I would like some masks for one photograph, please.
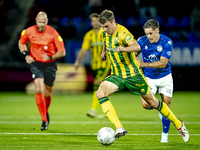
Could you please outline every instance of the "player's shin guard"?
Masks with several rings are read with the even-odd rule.
[[[99,105],[99,102],[97,97],[96,94],[97,91],[93,91],[93,97],[92,104],[92,108],[90,109],[94,110],[98,110],[97,109]]]
[[[157,110],[166,118],[174,124],[177,129],[182,125],[181,121],[176,118],[176,117],[167,105],[161,101],[159,101],[159,104]]]
[[[108,118],[116,127],[116,128],[121,127],[123,127],[119,120],[115,110],[113,106],[108,98],[109,97],[103,97],[99,99],[99,103],[101,104],[102,109],[104,113]]]
[[[163,127],[163,133],[168,133],[169,132],[170,124],[171,122],[167,119],[159,112],[159,116],[162,121]]]
[[[50,106],[52,99],[52,95],[49,97],[44,97],[46,105],[46,113],[48,113],[48,110]]]
[[[36,103],[41,116],[42,120],[46,122],[47,121],[46,112],[46,105],[45,100],[43,94],[35,94]]]

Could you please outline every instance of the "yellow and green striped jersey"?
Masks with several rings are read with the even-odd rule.
[[[106,68],[107,66],[110,67],[110,65],[109,61],[102,61],[100,55],[101,57],[101,55],[103,48],[103,43],[99,35],[95,33],[93,29],[92,29],[86,33],[84,37],[82,45],[82,49],[86,50],[90,49],[92,54],[91,66],[92,70],[97,70],[101,68]],[[108,71],[109,73],[109,70]]]
[[[128,78],[134,76],[135,76],[136,73],[142,73],[139,63],[136,59],[135,54],[134,52],[122,52],[118,53],[117,51],[117,47],[121,46],[126,47],[130,44],[131,41],[135,40],[133,35],[123,26],[119,24],[117,24],[117,32],[113,35],[110,36],[101,28],[99,32],[100,36],[102,39],[106,48],[107,53],[111,63],[111,74],[115,74],[120,77],[124,78]]]

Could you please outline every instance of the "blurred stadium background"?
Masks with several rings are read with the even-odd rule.
[[[79,69],[79,73],[74,71],[73,66],[77,53],[81,46],[84,34],[91,28],[90,21],[88,17],[93,11],[99,13],[105,9],[110,9],[114,11],[117,23],[121,24],[128,28],[130,32],[134,35],[136,39],[143,35],[144,35],[142,25],[150,18],[156,19],[160,22],[161,32],[171,38],[174,43],[174,47],[171,60],[174,82],[174,91],[199,91],[200,87],[198,86],[200,82],[199,78],[200,60],[200,3],[195,0],[184,0],[178,1],[170,0],[166,1],[150,0],[125,0],[121,1],[111,0],[86,0],[65,2],[67,0],[0,0],[0,76],[0,91],[25,91],[25,88],[33,89],[29,83],[33,80],[28,67],[23,57],[20,53],[18,47],[18,41],[22,30],[30,26],[35,24],[35,19],[36,15],[39,11],[43,11],[47,12],[49,19],[49,25],[53,26],[61,35],[64,39],[66,50],[66,57],[58,60],[59,68],[54,89],[73,92],[78,91],[87,91],[92,90],[92,82],[93,80],[90,67],[90,53],[88,52],[86,56],[82,61],[83,67]]]

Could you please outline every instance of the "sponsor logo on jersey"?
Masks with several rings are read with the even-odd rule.
[[[96,43],[92,43],[91,46],[96,46],[103,45],[103,42],[94,42]]]
[[[106,47],[107,52],[117,52],[117,46],[116,48],[112,48]]]
[[[148,56],[148,58],[145,57],[143,58],[149,62],[154,62],[159,61],[159,60],[156,55],[152,54]]]

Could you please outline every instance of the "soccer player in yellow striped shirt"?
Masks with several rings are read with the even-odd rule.
[[[189,134],[183,122],[177,119],[176,117],[166,104],[161,101],[157,100],[151,91],[142,71],[138,62],[135,56],[135,52],[140,50],[140,46],[134,38],[132,34],[123,26],[116,23],[114,15],[112,11],[108,10],[104,10],[99,17],[99,21],[102,28],[100,29],[99,33],[104,43],[103,50],[101,56],[102,60],[106,60],[106,52],[111,62],[111,75],[106,78],[101,84],[96,94],[101,105],[103,111],[109,119],[116,127],[116,132],[115,137],[118,138],[126,135],[127,131],[123,127],[123,126],[120,122],[115,110],[108,97],[115,92],[122,90],[125,87],[127,87],[131,93],[137,95],[141,95],[146,102],[153,108],[159,111],[162,115],[173,123],[182,136],[184,141],[188,142],[189,138]]]
[[[96,111],[99,105],[99,102],[96,96],[96,92],[100,84],[105,77],[109,74],[110,70],[110,64],[109,60],[107,61],[102,61],[100,56],[103,48],[103,43],[99,35],[98,34],[100,27],[98,19],[99,15],[100,14],[94,13],[93,12],[90,16],[91,21],[92,29],[85,34],[83,41],[81,50],[80,50],[76,61],[74,65],[76,70],[78,69],[80,62],[85,55],[87,50],[90,49],[92,54],[91,67],[91,68],[93,72],[94,79],[93,86],[93,96],[92,105],[91,109],[86,115],[93,118],[95,117]],[[107,117],[104,115],[100,117]]]

